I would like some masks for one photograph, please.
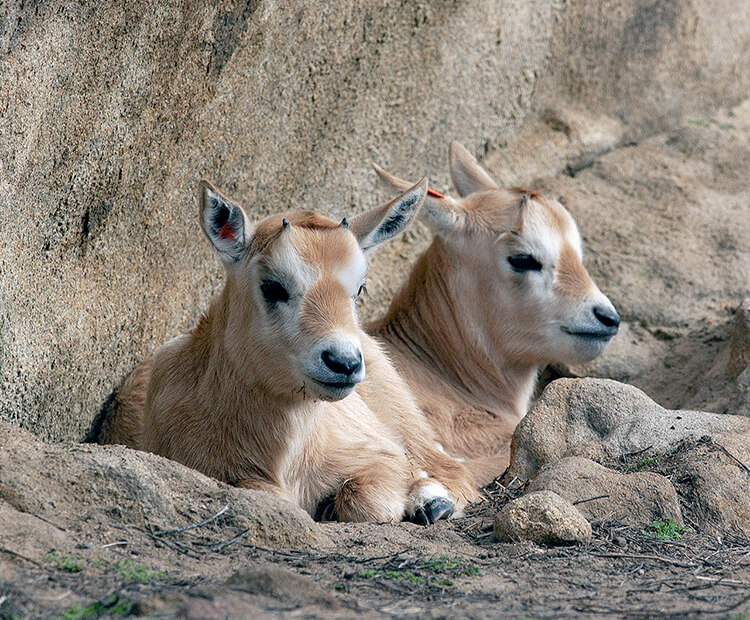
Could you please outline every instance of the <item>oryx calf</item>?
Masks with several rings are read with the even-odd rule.
[[[595,285],[583,265],[581,237],[571,214],[558,202],[528,189],[500,189],[465,148],[453,141],[449,154],[451,178],[461,197],[457,199],[429,191],[420,214],[436,234],[433,243],[418,260],[402,290],[395,297],[386,315],[367,330],[383,341],[397,369],[409,385],[448,453],[463,458],[481,485],[502,474],[509,462],[508,448],[513,431],[526,412],[535,387],[539,366],[551,362],[579,363],[593,359],[601,353],[618,330],[620,319],[614,307]],[[400,190],[409,185],[375,166],[379,176]]]
[[[195,328],[162,346],[151,359],[138,367],[123,385],[99,441],[121,443],[168,457],[232,485],[275,492],[315,515],[325,498],[332,498],[325,506],[325,517],[357,521],[393,521],[407,517],[422,524],[446,517],[476,497],[475,483],[462,465],[435,449],[435,435],[408,390],[377,344],[359,328],[354,302],[365,284],[366,255],[405,227],[422,204],[428,183],[423,179],[389,204],[340,223],[308,211],[271,216],[254,225],[239,206],[206,182],[202,183],[200,219],[203,230],[226,267],[226,283]]]

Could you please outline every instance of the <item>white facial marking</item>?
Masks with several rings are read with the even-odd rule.
[[[575,221],[569,213],[565,212],[566,218],[568,220],[569,226],[566,232],[566,237],[571,246],[572,246],[581,260],[583,256],[582,241],[578,227]]]
[[[301,286],[306,289],[311,287],[318,278],[319,274],[315,268],[303,261],[290,239],[282,238],[275,249],[273,256],[273,265],[275,270],[293,279],[297,286]]]
[[[562,241],[561,232],[553,228],[535,212],[530,212],[528,217],[524,220],[524,230],[523,237],[530,240],[533,246],[529,248],[531,254],[544,265],[556,261],[560,254],[562,247]]]
[[[351,296],[356,295],[365,278],[367,267],[365,256],[360,250],[356,250],[351,258],[346,265],[336,271],[335,276],[345,289]]]

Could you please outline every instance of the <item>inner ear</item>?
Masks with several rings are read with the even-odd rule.
[[[206,181],[201,181],[201,210],[200,217],[202,228],[204,232],[221,258],[228,263],[238,261],[243,255],[247,239],[251,232],[244,212],[239,205],[221,194],[213,185]]]
[[[408,189],[390,203],[354,217],[349,222],[349,228],[355,236],[364,252],[369,252],[391,238],[406,227],[416,214],[424,201],[427,190],[427,179],[423,178],[420,182]]]
[[[448,236],[455,230],[466,226],[467,213],[454,198],[440,194],[432,190],[428,190],[418,216],[436,233]],[[372,165],[381,180],[393,187],[402,191],[410,186],[408,182],[392,175],[373,163]]]

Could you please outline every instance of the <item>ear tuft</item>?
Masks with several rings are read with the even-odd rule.
[[[231,263],[237,261],[242,257],[246,244],[246,237],[249,233],[244,212],[239,205],[225,197],[210,183],[204,180],[200,185],[200,218],[202,229],[224,262]]]
[[[420,182],[408,189],[394,200],[387,204],[352,218],[348,227],[357,238],[361,248],[366,252],[372,251],[380,245],[394,236],[408,225],[414,217],[424,201],[428,186],[427,179],[423,178]]]

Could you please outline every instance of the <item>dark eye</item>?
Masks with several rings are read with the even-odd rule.
[[[532,256],[527,254],[520,254],[518,255],[508,257],[508,262],[514,270],[518,272],[531,271],[540,271],[542,268],[542,264]]]
[[[289,301],[289,295],[287,291],[280,282],[273,280],[264,280],[261,284],[261,291],[266,301],[270,303],[285,302]]]
[[[362,284],[359,288],[359,289],[356,295],[358,298],[362,293],[366,293],[367,291],[366,285],[364,284]]]

